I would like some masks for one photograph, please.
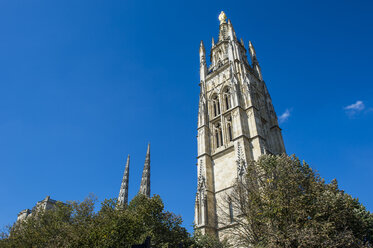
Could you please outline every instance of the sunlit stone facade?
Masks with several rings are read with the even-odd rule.
[[[221,212],[221,208],[226,208],[227,212],[235,213],[224,199],[237,178],[242,175],[245,167],[249,161],[258,159],[262,154],[277,154],[286,153],[281,132],[268,90],[262,76],[261,71],[253,45],[249,42],[247,51],[242,40],[238,40],[230,20],[226,21],[225,13],[220,14],[219,36],[217,42],[212,41],[212,46],[210,56],[210,65],[207,67],[205,47],[201,40],[199,53],[200,59],[200,91],[198,121],[198,161],[197,165],[198,181],[195,205],[195,223],[200,232],[217,235],[221,240],[229,228],[231,223],[225,221]],[[247,56],[250,56],[251,63],[249,63]]]

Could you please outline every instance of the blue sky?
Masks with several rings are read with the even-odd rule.
[[[371,76],[373,51],[373,1],[273,1],[67,1],[0,1],[0,226],[12,223],[20,210],[30,208],[48,195],[57,200],[83,200],[91,191],[100,199],[117,197],[127,154],[131,154],[130,181],[130,199],[137,193],[146,152],[147,141],[151,142],[151,175],[152,193],[162,196],[167,209],[183,216],[185,227],[191,230],[196,186],[196,133],[199,86],[199,42],[203,39],[208,52],[211,47],[211,38],[218,35],[218,15],[223,9],[231,20],[238,37],[242,37],[246,45],[250,39],[254,44],[264,77],[280,120],[287,153],[296,155],[310,163],[328,181],[336,177],[341,188],[361,201],[369,210],[373,210],[372,186],[373,166],[373,81]]]

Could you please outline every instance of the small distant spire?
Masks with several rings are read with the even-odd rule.
[[[244,42],[242,38],[240,40],[242,46],[244,47]]]
[[[212,47],[215,46],[214,38],[212,36]]]
[[[148,143],[147,151],[145,160],[143,172],[140,187],[139,194],[142,194],[148,197],[150,197],[150,143]]]
[[[118,207],[123,207],[127,205],[128,203],[128,196],[129,178],[129,171],[130,155],[128,155],[124,173],[123,177],[119,194],[118,199]]]

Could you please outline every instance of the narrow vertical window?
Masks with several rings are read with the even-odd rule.
[[[198,223],[196,224],[201,224],[201,212],[200,208],[201,204],[198,204],[197,209],[197,213],[198,211],[197,215],[198,221],[197,219]]]
[[[230,95],[229,88],[226,88],[223,93],[224,95],[224,104],[225,110],[227,110],[231,108],[231,100]]]
[[[234,220],[233,209],[232,202],[229,198],[229,212],[230,222],[232,223]]]
[[[220,145],[223,145],[223,139],[222,130],[220,126],[219,131],[220,141]]]
[[[228,129],[229,141],[232,141],[233,139],[232,132],[232,128],[230,122],[228,125]]]
[[[208,225],[208,204],[207,195],[206,197],[205,202],[204,206],[205,204],[205,225]]]
[[[216,148],[218,148],[223,145],[223,144],[222,127],[220,122],[219,122],[214,125],[214,137],[215,135],[214,139],[216,146]]]
[[[227,111],[230,107],[229,106],[229,102],[228,95],[225,95],[225,101],[226,109]]]
[[[219,146],[219,137],[218,130],[216,130],[215,133],[216,147],[217,149]]]
[[[213,111],[214,117],[215,117],[220,114],[221,110],[220,112],[220,106],[219,99],[217,95],[215,95],[214,97],[213,95],[212,101],[213,107]]]

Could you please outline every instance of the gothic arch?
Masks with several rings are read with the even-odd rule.
[[[220,115],[221,111],[220,102],[219,94],[215,93],[212,93],[210,97],[210,103],[211,101],[210,108],[210,114],[212,118],[216,117],[216,116]]]
[[[223,87],[222,88],[221,93],[220,93],[222,97],[222,102],[224,112],[225,111],[229,110],[232,106],[232,99],[231,88],[229,86],[225,86]]]

